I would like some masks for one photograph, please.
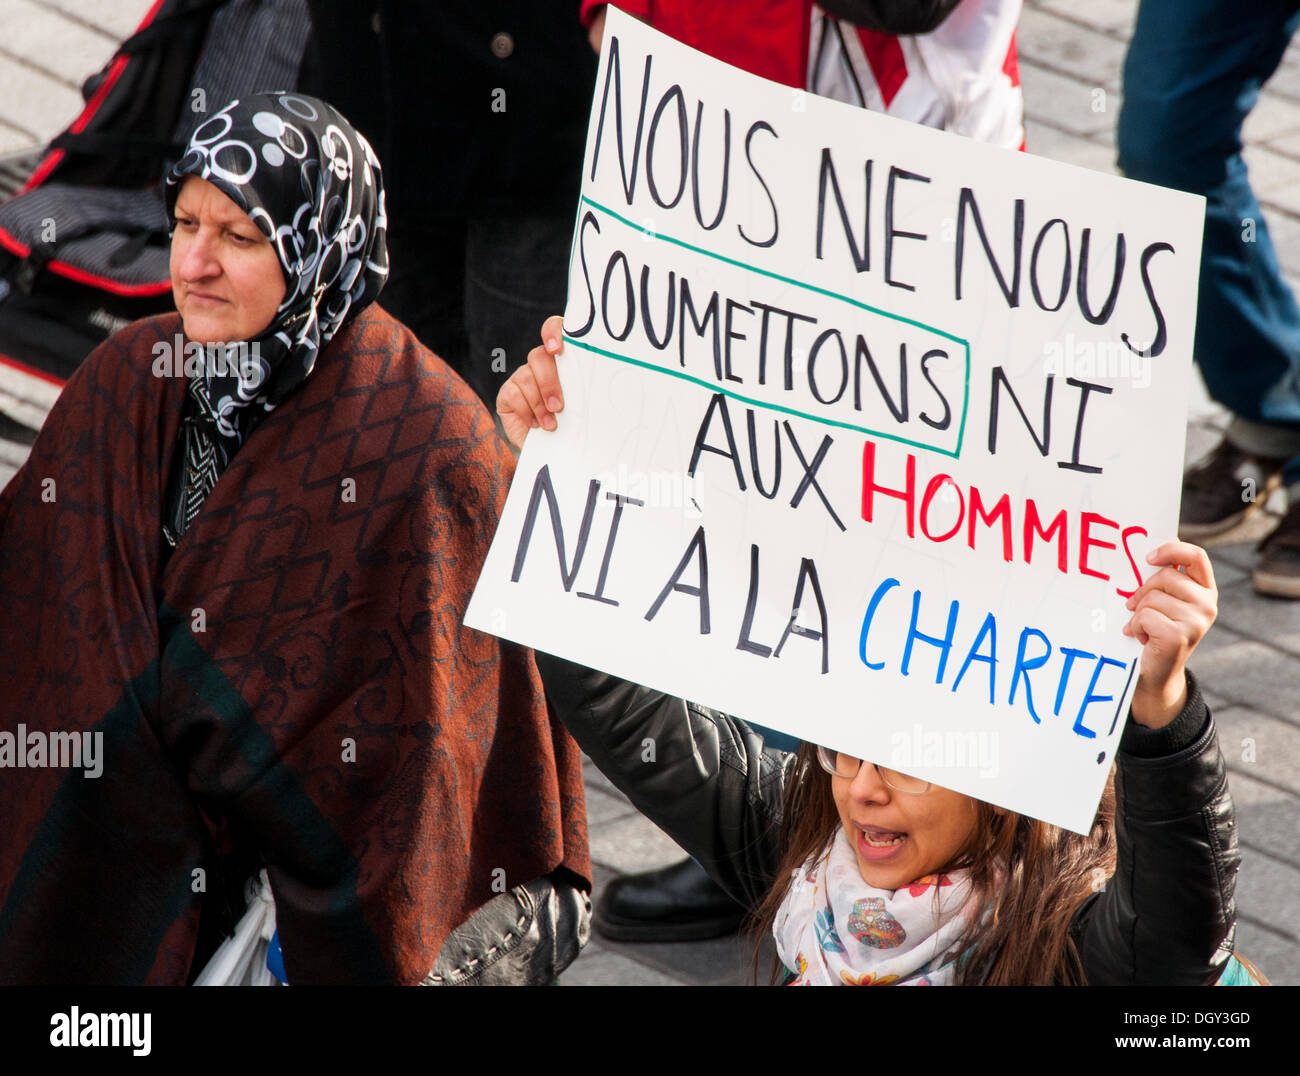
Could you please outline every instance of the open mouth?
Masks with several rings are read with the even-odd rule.
[[[905,832],[888,830],[878,827],[858,826],[859,833],[858,850],[865,858],[878,859],[886,858],[894,854],[906,843],[908,836]]]

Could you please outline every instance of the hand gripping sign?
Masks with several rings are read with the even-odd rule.
[[[557,432],[530,436],[466,621],[470,625],[1085,833],[1090,826],[1135,685],[1140,646],[1122,633],[1126,599],[1150,570],[1144,554],[1176,533],[1204,200],[996,148],[793,91],[716,62],[611,10],[593,103],[573,245],[561,372],[566,404]]]

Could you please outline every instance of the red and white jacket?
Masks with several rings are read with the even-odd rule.
[[[742,4],[716,4],[693,0],[620,0],[617,6],[667,34],[718,59],[758,75],[899,118],[951,131],[1008,148],[1024,149],[1023,108],[1015,42],[1021,0],[963,0],[938,28],[924,35],[896,36],[861,28],[831,16],[809,0],[747,0]],[[581,16],[588,25],[604,0],[582,0]]]

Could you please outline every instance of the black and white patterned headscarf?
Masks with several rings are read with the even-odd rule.
[[[178,513],[172,513],[172,541],[185,531],[223,469],[258,422],[311,373],[320,350],[339,329],[377,297],[388,275],[387,222],[380,165],[369,144],[340,113],[319,99],[292,93],[268,93],[233,101],[203,122],[193,133],[182,159],[166,173],[165,198],[171,220],[182,183],[192,174],[210,182],[240,207],[273,243],[286,281],[285,297],[266,330],[247,345],[238,364],[221,364],[190,383],[190,414],[184,432],[185,468]]]

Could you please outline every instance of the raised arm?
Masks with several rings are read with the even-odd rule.
[[[1213,722],[1195,681],[1185,670],[1186,661],[1215,618],[1218,596],[1208,555],[1197,546],[1170,541],[1146,558],[1157,569],[1126,603],[1133,615],[1125,630],[1144,644],[1139,683],[1118,756],[1116,823],[1118,848],[1116,873],[1075,919],[1075,934],[1089,982],[1096,984],[1200,985],[1218,979],[1233,945],[1235,879],[1240,863],[1233,807]]]
[[[763,746],[762,738],[740,720],[540,652],[535,656],[552,708],[596,765],[645,814],[695,858],[733,898],[753,909],[767,894],[775,881],[784,790],[795,756]]]
[[[1116,873],[1075,919],[1075,937],[1089,983],[1096,985],[1207,985],[1219,978],[1232,950],[1235,919],[1234,889],[1240,862],[1234,811],[1214,724],[1194,680],[1184,709],[1169,728],[1177,734],[1164,741],[1130,723],[1118,757],[1116,824],[1118,847]]]

